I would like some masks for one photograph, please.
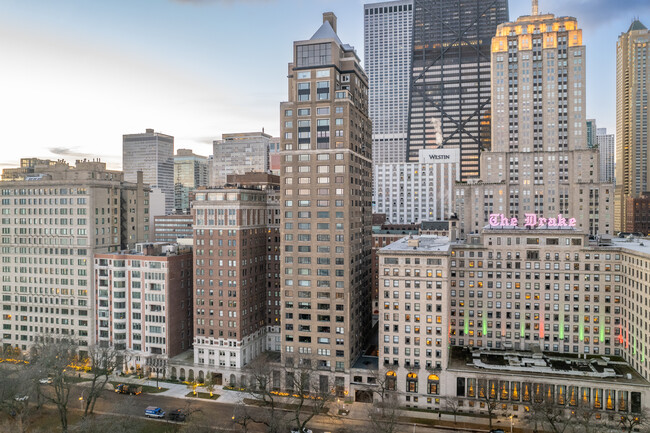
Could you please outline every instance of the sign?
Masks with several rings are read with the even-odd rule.
[[[568,219],[559,214],[554,218],[539,217],[535,214],[524,214],[524,227],[528,227],[532,228],[537,227],[539,228],[544,227],[548,228],[557,227],[576,227],[576,218],[570,218]],[[517,227],[519,223],[519,218],[509,218],[502,214],[491,214],[488,222],[492,228],[511,227]]]
[[[458,149],[423,149],[419,151],[419,163],[424,164],[451,163],[460,163],[460,153]]]

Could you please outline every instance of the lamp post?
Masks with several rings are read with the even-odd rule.
[[[514,416],[512,415],[511,414],[509,418],[510,420],[510,433],[513,433],[513,428],[514,418],[513,420]]]

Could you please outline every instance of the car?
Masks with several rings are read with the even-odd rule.
[[[168,419],[172,421],[176,421],[181,422],[185,421],[186,417],[186,414],[181,409],[177,409],[168,413]]]
[[[39,383],[42,384],[51,384],[52,382],[52,378],[50,377],[46,377],[48,378],[43,378],[39,380]]]
[[[23,396],[16,396],[15,399],[16,401],[23,402],[28,400],[29,398],[28,394]]]
[[[165,415],[165,413],[161,408],[153,406],[150,406],[145,409],[145,416],[151,418],[156,418],[163,419]]]
[[[303,428],[302,431],[302,433],[313,433],[311,429]],[[299,430],[293,429],[292,428],[291,433],[300,433]]]
[[[493,429],[488,432],[490,433],[504,433],[506,432],[502,429]]]

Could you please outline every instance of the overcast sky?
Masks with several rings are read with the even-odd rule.
[[[71,162],[82,157],[100,157],[115,169],[121,168],[121,135],[151,129],[175,136],[175,148],[189,148],[205,156],[212,152],[211,143],[223,133],[262,130],[277,136],[279,132],[279,103],[286,99],[287,64],[291,59],[292,42],[309,38],[320,27],[322,12],[331,10],[339,16],[339,35],[344,42],[355,46],[363,59],[363,0],[118,0],[104,1],[72,0],[0,0],[0,135],[3,141],[0,168],[17,165],[20,157],[64,158]],[[627,30],[634,16],[650,26],[650,0],[540,0],[540,11],[577,17],[587,49],[587,116],[596,118],[599,127],[615,128],[615,46],[618,35]],[[530,1],[510,0],[510,19],[530,12]]]

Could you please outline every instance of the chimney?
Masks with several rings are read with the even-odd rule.
[[[534,16],[538,15],[538,0],[532,0],[532,15]]]
[[[327,12],[323,13],[323,23],[328,22],[329,22],[335,33],[337,33],[337,19],[336,15],[332,12]]]
[[[152,134],[154,133],[154,129],[148,128],[146,129],[146,133],[150,133]]]

